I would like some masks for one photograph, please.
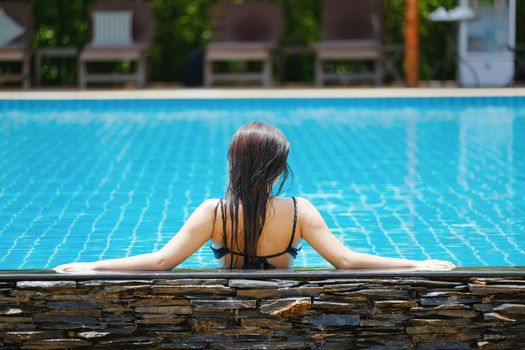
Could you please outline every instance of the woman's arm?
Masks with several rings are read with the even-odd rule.
[[[183,261],[197,250],[210,239],[213,228],[213,212],[218,200],[206,200],[195,210],[175,236],[163,247],[159,251],[122,258],[102,260],[93,262],[81,262],[59,265],[53,269],[58,272],[73,272],[109,270],[130,270],[134,271],[143,270],[153,271],[158,270],[170,270]]]
[[[345,246],[332,234],[318,210],[307,200],[303,198],[298,198],[299,206],[300,229],[302,233],[302,237],[320,254],[328,261],[337,268],[351,268],[355,269],[374,268],[411,268],[435,270],[448,270],[454,268],[454,264],[446,261],[436,260],[427,260],[421,261],[384,257],[356,252],[352,251]]]

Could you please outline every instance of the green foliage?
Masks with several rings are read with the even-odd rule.
[[[84,1],[52,0],[40,0],[33,1],[35,33],[33,44],[34,49],[41,47],[61,47],[70,46],[81,47],[87,40],[87,17],[88,3]],[[63,83],[73,83],[76,75],[76,62],[71,59],[53,59],[53,61],[48,60],[44,60],[42,66],[43,82],[60,80]]]
[[[154,9],[154,35],[152,47],[150,53],[150,68],[151,72],[150,77],[152,81],[172,81],[180,79],[181,72],[185,59],[192,51],[205,46],[206,42],[210,39],[211,33],[209,20],[211,7],[210,6],[210,1],[204,0],[180,0],[176,1],[168,0],[153,0],[152,5]]]
[[[219,0],[150,0],[154,11],[154,36],[149,58],[150,81],[160,81],[171,82],[180,80],[182,70],[186,57],[196,49],[203,48],[212,36],[209,20],[212,6]],[[61,46],[83,46],[87,41],[87,14],[92,0],[33,0],[36,29],[33,48]],[[309,45],[321,38],[321,26],[322,0],[269,0],[282,5],[284,12],[284,27],[281,42],[286,46]],[[446,47],[448,24],[439,24],[428,22],[427,15],[438,6],[453,7],[457,5],[457,0],[420,0],[421,80],[428,78],[433,66],[442,56]],[[403,43],[404,15],[405,0],[385,0],[386,7],[385,24],[385,43],[390,44]],[[308,56],[291,56],[283,62],[287,80],[309,82],[313,81],[313,58]],[[64,83],[74,82],[76,74],[75,62],[68,60],[54,61],[45,60],[43,67],[44,82],[58,81]],[[525,1],[517,1],[517,42],[525,41],[523,23],[519,19],[525,17]],[[446,73],[448,78],[454,78],[454,66],[449,66]],[[123,64],[116,69],[126,70],[129,65]]]

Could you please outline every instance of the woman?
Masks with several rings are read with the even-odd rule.
[[[60,265],[54,268],[56,272],[82,272],[108,270],[171,270],[211,239],[211,247],[222,268],[290,268],[300,248],[299,243],[303,238],[327,260],[337,268],[405,268],[431,270],[448,270],[455,267],[451,262],[436,260],[419,261],[384,257],[354,252],[345,247],[330,231],[317,209],[306,198],[278,198],[289,173],[287,159],[290,146],[283,133],[273,126],[254,121],[241,127],[234,136],[228,149],[229,182],[224,199],[210,199],[203,202],[192,214],[179,231],[163,248],[156,252],[118,259],[112,259],[93,262],[82,262]],[[274,195],[272,190],[278,182],[277,191]]]

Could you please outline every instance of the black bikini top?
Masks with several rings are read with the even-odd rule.
[[[276,267],[267,261],[267,259],[279,256],[288,253],[294,258],[296,258],[301,247],[296,248],[292,246],[296,229],[297,221],[297,206],[295,197],[292,197],[293,202],[294,206],[294,215],[293,228],[290,240],[287,248],[283,251],[279,253],[263,256],[255,256],[254,263],[246,268],[256,269],[261,268],[261,266],[265,269],[275,269]],[[215,258],[220,259],[226,254],[230,253],[241,256],[245,256],[245,254],[243,253],[232,251],[226,246],[215,248],[211,243],[209,247],[213,250]],[[224,213],[223,209],[223,220],[225,220]]]

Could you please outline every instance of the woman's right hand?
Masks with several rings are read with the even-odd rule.
[[[430,260],[416,261],[414,263],[414,269],[417,270],[432,270],[447,271],[456,268],[456,265],[448,261],[432,259],[428,259]]]
[[[96,271],[96,266],[94,262],[75,262],[73,263],[62,264],[53,268],[54,271],[58,273],[94,273],[99,272],[101,271]]]

